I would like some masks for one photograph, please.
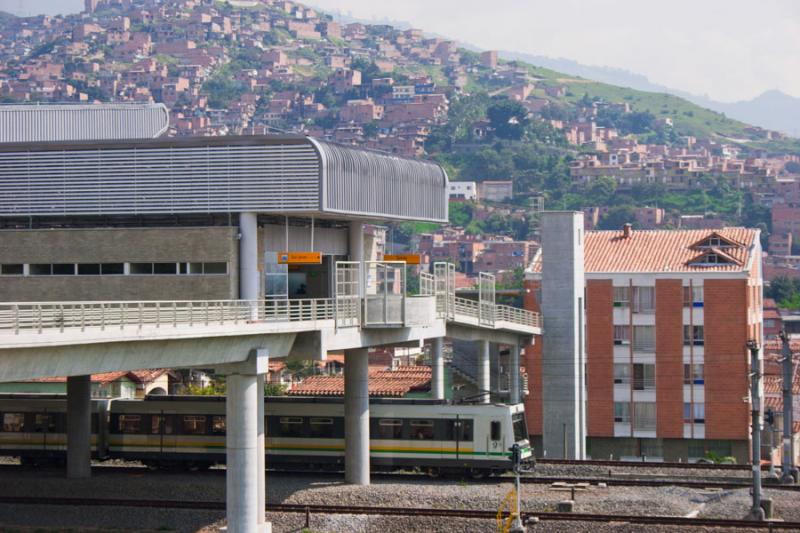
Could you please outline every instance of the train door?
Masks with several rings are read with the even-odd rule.
[[[175,433],[176,415],[162,410],[157,414],[152,415],[151,420],[151,438],[154,438],[156,442],[152,443],[159,451],[159,455],[176,453],[176,438]]]

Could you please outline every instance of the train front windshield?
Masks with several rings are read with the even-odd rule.
[[[527,440],[529,437],[526,424],[525,415],[524,413],[517,413],[512,415],[512,423],[514,438],[516,442]]]

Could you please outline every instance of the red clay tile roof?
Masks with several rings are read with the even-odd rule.
[[[130,380],[136,383],[146,383],[151,382],[159,377],[167,371],[167,369],[152,369],[148,370],[120,371],[95,374],[91,374],[91,382],[105,385],[126,377]],[[26,381],[41,383],[59,383],[66,382],[67,378],[63,377],[52,377],[36,378]]]
[[[413,390],[420,390],[428,388],[431,378],[431,372],[430,367],[411,366],[413,367],[401,367],[395,371],[383,370],[371,370],[369,374],[369,395],[375,397],[401,397]],[[344,396],[344,376],[311,376],[288,391],[288,395],[311,396]]]
[[[757,230],[739,227],[714,230],[633,230],[629,238],[624,238],[622,231],[587,231],[585,239],[585,272],[590,273],[615,272],[739,272],[745,269],[751,257],[751,248],[755,243]],[[719,253],[724,258],[732,262],[727,264],[701,265],[692,265],[692,261],[707,252]],[[697,246],[716,234],[724,241],[744,244],[740,247],[722,247],[701,249]],[[541,253],[537,253],[531,265],[531,272],[541,273]]]

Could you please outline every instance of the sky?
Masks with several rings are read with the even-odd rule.
[[[589,65],[617,67],[647,76],[652,82],[725,102],[750,99],[767,90],[776,89],[800,98],[800,0],[401,0],[308,0],[310,4],[325,10],[339,12],[366,20],[401,22],[484,49],[498,49],[573,60]],[[23,13],[80,11],[83,0],[0,0],[0,10]]]

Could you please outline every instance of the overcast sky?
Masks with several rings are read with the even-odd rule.
[[[310,4],[329,10],[338,10],[358,18],[409,22],[413,26],[487,49],[498,49],[571,59],[585,64],[618,67],[645,75],[653,82],[726,101],[748,99],[773,88],[800,98],[800,0],[546,0],[309,0]],[[0,0],[0,10],[30,13],[36,11],[58,12],[81,10],[82,0]]]

